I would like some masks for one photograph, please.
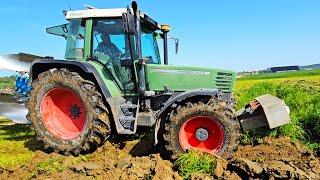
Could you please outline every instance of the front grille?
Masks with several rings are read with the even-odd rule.
[[[233,75],[230,73],[218,72],[216,78],[216,83],[215,81],[216,87],[217,88],[219,89],[223,92],[231,92],[231,87],[233,79],[232,80]]]

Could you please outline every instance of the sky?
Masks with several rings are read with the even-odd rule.
[[[178,54],[176,56],[173,41],[169,47],[169,63],[175,65],[209,67],[239,71],[264,69],[271,66],[294,65],[303,65],[320,63],[320,0],[200,0],[194,1],[170,0],[138,0],[138,7],[161,24],[170,24],[172,28],[170,34],[179,38],[180,42]],[[100,8],[114,8],[125,7],[132,2],[128,0],[58,0],[54,1],[44,0],[2,0],[0,4],[0,15],[2,19],[0,31],[0,55],[13,53],[24,52],[45,56],[52,56],[59,59],[64,59],[65,39],[46,34],[45,28],[61,24],[66,22],[61,10],[71,10],[83,9],[83,3]]]

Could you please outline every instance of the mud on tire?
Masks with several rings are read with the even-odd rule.
[[[239,123],[231,117],[233,116],[232,110],[228,109],[226,103],[216,98],[212,98],[208,103],[204,104],[203,102],[193,103],[188,102],[188,103],[183,105],[179,105],[171,111],[164,124],[164,134],[163,132],[164,148],[165,150],[163,155],[173,160],[177,159],[181,153],[185,153],[185,150],[181,146],[179,139],[179,133],[180,129],[184,123],[188,120],[198,116],[209,117],[216,119],[221,126],[224,136],[223,143],[221,147],[218,152],[214,153],[221,156],[224,158],[231,158],[234,152],[237,148],[239,144],[241,136]]]
[[[111,132],[110,123],[107,109],[102,100],[101,94],[97,91],[94,83],[84,79],[76,72],[71,72],[66,69],[52,69],[39,74],[38,78],[32,82],[32,89],[29,95],[29,99],[27,103],[28,112],[27,119],[31,121],[37,135],[37,140],[43,143],[43,147],[46,152],[56,152],[67,155],[69,154],[78,155],[92,152],[106,141]],[[58,138],[47,129],[44,123],[41,110],[41,107],[43,99],[49,91],[56,88],[62,88],[74,93],[81,100],[85,113],[85,122],[81,131],[77,137],[69,139]]]

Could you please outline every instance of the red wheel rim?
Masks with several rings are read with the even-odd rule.
[[[86,114],[84,105],[82,101],[77,94],[70,90],[66,88],[54,88],[45,94],[41,102],[40,107],[42,121],[47,130],[54,136],[59,139],[65,140],[69,140],[77,138],[82,132],[86,123]]]
[[[216,153],[222,148],[224,141],[224,131],[222,125],[215,119],[211,117],[201,116],[197,116],[190,119],[183,123],[179,131],[179,143],[183,150],[194,149],[198,150],[212,154]],[[206,133],[206,138],[204,139],[199,140],[199,137],[196,135],[199,130],[204,130]]]

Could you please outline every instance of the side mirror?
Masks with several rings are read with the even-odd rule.
[[[176,37],[175,37],[168,35],[169,38],[174,41],[175,45],[175,53],[178,54],[179,50],[179,39]]]
[[[175,53],[178,54],[179,50],[179,39],[177,38],[173,41],[175,41]]]
[[[128,13],[123,13],[122,17],[123,21],[123,24],[125,33],[131,34],[135,34],[135,20],[133,15]]]

